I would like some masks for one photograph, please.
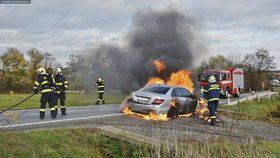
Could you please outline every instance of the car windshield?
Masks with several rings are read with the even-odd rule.
[[[214,77],[215,75],[216,80],[219,81],[220,79],[219,75],[220,76],[219,74],[202,74],[200,80],[200,81],[204,82],[208,82],[208,78],[213,75]]]
[[[165,94],[169,91],[170,87],[168,87],[154,86],[148,87],[150,86],[146,87],[145,87],[140,90],[150,92],[161,94]]]

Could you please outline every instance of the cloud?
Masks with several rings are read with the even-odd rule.
[[[280,35],[280,0],[269,0],[265,1],[261,0],[241,0],[229,1],[219,0],[215,1],[209,0],[200,1],[194,0],[105,0],[101,1],[97,0],[58,0],[54,1],[38,0],[34,0],[31,5],[0,5],[0,53],[4,52],[7,47],[13,46],[25,51],[33,47],[35,47],[43,51],[48,51],[56,56],[58,60],[64,62],[69,54],[80,52],[97,42],[104,41],[122,42],[122,37],[131,26],[131,18],[135,11],[148,8],[159,9],[163,9],[167,7],[174,7],[179,8],[184,11],[187,15],[196,18],[202,32],[200,40],[205,43],[212,55],[222,52],[227,55],[236,52],[246,53],[251,52],[258,48],[263,47],[270,49],[272,54],[276,56],[276,60],[280,63],[279,47]]]

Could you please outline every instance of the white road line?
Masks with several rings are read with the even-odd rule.
[[[124,115],[123,113],[120,113],[116,114],[103,115],[95,116],[86,117],[76,118],[67,119],[57,120],[48,121],[40,122],[28,123],[20,124],[12,125],[0,126],[0,129],[10,128],[17,127],[29,126],[34,125],[39,125],[53,123],[64,122],[73,121],[80,120],[84,120],[98,118],[109,117],[116,116],[120,116]]]
[[[69,110],[66,112],[70,114],[75,113],[86,112],[90,112],[94,110],[77,110],[75,111]],[[39,109],[37,112],[27,113],[22,114],[26,116],[33,115],[38,115],[39,113]],[[46,113],[50,112],[50,110],[46,110]],[[60,113],[60,110],[57,112]]]

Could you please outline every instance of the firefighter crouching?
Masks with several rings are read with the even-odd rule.
[[[97,83],[96,81],[95,86],[97,86],[98,94],[98,99],[96,103],[94,104],[98,105],[101,100],[104,105],[105,103],[105,101],[103,97],[104,91],[104,80],[103,80],[100,78],[98,78]]]
[[[67,90],[68,86],[68,82],[64,76],[63,77],[62,70],[59,68],[57,68],[56,71],[56,75],[54,77],[56,87],[55,91],[56,97],[55,103],[56,113],[57,113],[58,104],[58,100],[60,100],[61,109],[61,113],[62,115],[66,115],[66,107],[65,103],[66,97],[65,91]]]
[[[47,74],[45,68],[40,68],[37,70],[38,74],[34,83],[34,85],[33,89],[35,94],[37,94],[39,91],[40,90],[42,94],[40,101],[41,102],[40,111],[40,118],[43,119],[44,119],[45,115],[45,111],[46,105],[48,102],[51,113],[51,118],[56,118],[56,114],[54,104],[55,104],[55,100],[54,87],[55,87],[54,80],[52,76],[52,75]]]
[[[205,95],[206,95],[208,106],[208,110],[209,108],[211,122],[210,125],[215,126],[216,124],[216,120],[217,108],[219,104],[220,92],[220,88],[217,82],[215,77],[214,76],[210,76],[208,80],[209,80],[209,84],[203,89]]]

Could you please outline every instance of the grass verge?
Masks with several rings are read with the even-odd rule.
[[[222,109],[231,111],[237,114],[235,115],[230,114],[229,116],[232,117],[236,117],[239,119],[250,119],[263,121],[274,124],[279,125],[280,125],[280,118],[274,117],[276,115],[271,115],[280,108],[280,96],[278,96],[271,99],[261,99],[259,102],[257,99],[240,103],[239,103],[235,106],[223,106],[221,107]]]
[[[66,99],[66,105],[69,106],[76,106],[91,105],[95,103],[97,99],[97,94],[93,93],[89,93],[91,94],[67,94]],[[11,106],[17,103],[26,98],[32,94],[0,94],[0,101],[1,99],[0,106],[0,110],[2,110]],[[109,94],[105,93],[104,97],[106,102],[106,104],[119,103],[120,103],[124,100],[127,95],[123,94],[119,92],[113,92]],[[34,96],[16,108],[17,109],[35,108],[39,108],[40,102],[40,94]]]
[[[231,142],[224,140],[220,140],[203,142],[193,141],[191,140],[184,142],[184,145],[179,147],[174,150],[167,150],[162,148],[156,149],[147,145],[134,145],[95,133],[92,129],[64,129],[60,130],[49,130],[18,132],[0,132],[0,157],[76,157],[150,157],[227,157],[276,157],[280,155],[280,142],[253,142],[248,144]]]

